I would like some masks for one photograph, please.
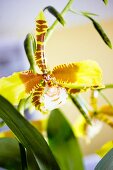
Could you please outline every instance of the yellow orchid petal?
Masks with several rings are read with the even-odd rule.
[[[47,125],[47,118],[45,118],[41,120],[35,120],[31,121],[31,124],[35,127],[42,133],[46,131]]]
[[[113,141],[110,141],[105,144],[97,151],[95,152],[101,157],[103,157],[107,152],[113,148]]]
[[[95,118],[94,117],[91,121],[92,125],[87,124],[87,123],[83,116],[80,116],[77,120],[73,127],[75,133],[77,137],[81,137],[85,139],[87,143],[88,141],[88,144],[91,140],[92,139],[101,131],[103,124],[102,122]]]
[[[113,107],[109,105],[105,105],[101,107],[98,112],[109,116],[113,116]]]
[[[21,79],[20,78],[20,72],[16,72],[18,73],[15,73],[8,77],[4,77],[0,79],[0,95],[2,95],[3,96],[13,104],[15,104],[15,105],[19,103],[20,99],[24,98],[26,95],[25,91],[25,87]]]
[[[5,133],[3,132],[0,133],[0,138],[1,138],[5,137]]]
[[[0,79],[0,94],[3,96],[12,103],[12,104],[17,105],[22,98],[26,98],[28,94],[42,79],[42,75],[34,74],[32,72],[26,71],[28,72],[19,72],[15,73],[8,77],[4,77]]]
[[[87,123],[83,117],[84,116],[79,116],[79,117],[76,121],[73,127],[73,131],[74,131],[76,136],[78,137],[82,137],[85,138],[86,134]]]
[[[14,135],[12,131],[8,130],[9,131],[1,132],[0,133],[0,138],[6,137],[10,137],[14,138]]]
[[[86,60],[87,61],[82,61],[74,63],[69,64],[65,64],[54,67],[52,73],[53,75],[56,79],[58,83],[65,87],[75,89],[85,89],[89,87],[92,88],[102,87],[102,72],[98,64],[94,61]]]

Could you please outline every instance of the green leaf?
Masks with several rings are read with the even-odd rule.
[[[0,138],[0,167],[5,168],[7,168],[9,170],[21,170],[21,163],[19,149],[18,143],[16,139],[10,138]]]
[[[112,170],[113,168],[113,149],[111,149],[99,162],[95,168],[94,170]]]
[[[63,115],[62,114],[60,110],[56,109],[52,111],[50,116],[48,122],[47,132],[50,146],[56,158],[59,163],[61,170],[81,170],[85,169],[83,167],[82,157],[81,153],[77,139],[74,135],[70,125]]]
[[[103,1],[105,4],[106,6],[108,4],[108,0],[103,0]]]
[[[46,10],[47,9],[52,15],[56,17],[59,22],[64,26],[65,25],[65,21],[61,14],[52,6],[48,6],[43,9]]]
[[[21,170],[21,163],[20,154],[18,142],[16,139],[12,138],[0,138],[0,167],[5,168],[9,170]],[[27,153],[28,169],[29,170],[40,170],[32,152],[28,151]]]
[[[78,109],[85,119],[86,119],[87,123],[89,123],[91,126],[91,122],[89,117],[88,116],[88,111],[89,113],[87,106],[87,105],[83,99],[80,95],[74,95],[76,96],[70,95],[70,97],[73,103]]]
[[[101,25],[90,16],[87,14],[83,14],[83,15],[91,20],[95,28],[103,40],[109,47],[110,48],[112,49],[112,45],[110,40],[107,35],[104,31]]]
[[[85,15],[92,16],[99,16],[97,14],[86,11],[82,11],[81,14],[85,16]]]
[[[0,116],[6,123],[16,136],[26,149],[31,150],[38,162],[39,166],[41,170],[59,170],[59,167],[49,147],[41,134],[18,112],[6,99],[1,96],[0,97]]]
[[[41,170],[38,165],[36,160],[35,157],[30,150],[27,150],[27,160],[28,166],[28,170]]]
[[[20,153],[21,157],[21,162],[22,170],[28,170],[27,160],[26,153],[26,148],[24,148],[24,146],[19,142]]]
[[[1,118],[0,120],[0,127],[2,127],[6,124],[5,123]]]
[[[33,35],[29,33],[29,35],[28,33],[24,41],[24,47],[28,60],[30,64],[30,69],[34,71],[35,72],[36,72],[35,63],[34,56],[36,49],[36,43],[35,39]]]

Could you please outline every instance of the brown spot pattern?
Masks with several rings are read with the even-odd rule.
[[[41,104],[40,101],[40,97],[41,97],[44,90],[44,86],[40,86],[42,87],[36,87],[35,92],[33,94],[32,101],[35,106],[36,107],[37,107]]]
[[[38,44],[37,45],[37,51],[43,51],[44,49],[44,45]]]
[[[37,20],[36,23],[41,24],[43,24],[47,22],[44,20]]]
[[[26,92],[29,93],[33,90],[36,85],[40,83],[41,80],[43,80],[43,76],[40,74],[35,74],[31,72],[27,71],[29,72],[26,72],[20,73],[20,78],[24,84],[26,89]]]
[[[37,46],[35,55],[35,59],[36,63],[40,69],[43,73],[47,72],[47,69],[45,61],[44,50],[44,41],[45,35],[47,31],[48,25],[47,27],[47,22],[44,20],[37,20],[36,23],[36,33],[37,31],[36,38]]]
[[[37,41],[44,42],[45,33],[44,33],[37,35],[36,38]]]

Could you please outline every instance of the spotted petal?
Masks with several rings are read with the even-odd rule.
[[[54,67],[52,73],[53,75],[56,79],[58,83],[65,87],[73,89],[80,89],[93,88],[102,87],[102,83],[101,85],[102,79],[102,72],[99,66],[95,61],[87,60],[86,61],[82,61],[74,63],[69,64],[65,64]]]
[[[46,19],[42,10],[37,17],[36,20],[36,45],[35,60],[37,65],[43,73],[47,72],[46,60],[44,52],[44,42],[45,36],[47,32],[48,27]]]
[[[0,95],[2,95],[3,96],[13,104],[15,105],[18,104],[21,99],[27,97],[28,93],[32,92],[31,91],[36,85],[37,84],[41,81],[42,77],[43,76],[36,74],[31,73],[33,72],[19,72],[15,73],[8,77],[4,77],[0,79]]]

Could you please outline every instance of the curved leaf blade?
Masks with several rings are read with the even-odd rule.
[[[24,41],[24,50],[25,48],[26,55],[30,64],[30,70],[34,70],[32,71],[36,72],[36,66],[35,68],[36,63],[35,65],[34,55],[36,50],[36,43],[35,39],[32,34],[29,33],[29,35],[28,33]]]
[[[100,24],[96,21],[90,16],[87,14],[82,13],[84,16],[88,18],[92,21],[93,25],[103,40],[108,46],[108,47],[112,49],[112,44],[110,40],[105,32]]]
[[[0,97],[0,116],[6,123],[16,136],[26,149],[31,150],[38,162],[39,166],[41,170],[50,170],[55,169],[53,170],[58,170],[60,169],[52,153],[43,137],[28,121],[22,116],[20,114],[6,99],[1,96]]]
[[[20,154],[18,142],[15,138],[0,138],[0,167],[5,168],[9,170],[21,170],[21,163]],[[28,169],[31,170],[40,170],[40,168],[39,168],[37,163],[33,155],[29,150],[27,153],[27,155]]]
[[[85,169],[83,167],[82,157],[81,153],[77,139],[74,135],[72,130],[71,127],[66,119],[65,119],[60,110],[56,109],[52,111],[50,116],[48,122],[47,132],[50,146],[55,156],[59,163],[61,170],[81,170]]]
[[[21,164],[22,170],[28,170],[27,158],[26,154],[26,150],[23,145],[19,142],[20,153],[21,159]]]
[[[92,16],[99,16],[97,14],[86,11],[81,11],[81,14],[85,16],[85,15]]]
[[[56,17],[57,20],[64,26],[65,25],[65,21],[61,14],[52,6],[48,6],[43,9],[46,10],[46,9],[55,17]]]
[[[94,170],[112,170],[113,168],[113,147],[99,162],[95,168]]]
[[[9,170],[21,170],[21,163],[19,149],[17,140],[16,140],[12,138],[0,138],[0,167],[5,168],[7,168]]]

